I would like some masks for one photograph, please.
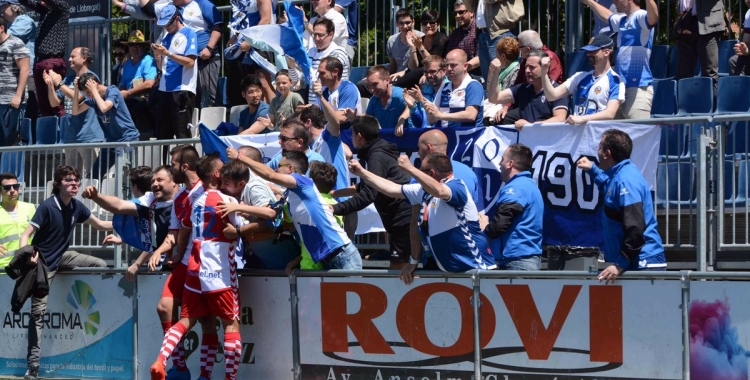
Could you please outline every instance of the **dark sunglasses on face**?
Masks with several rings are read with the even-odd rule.
[[[466,10],[461,10],[457,11],[454,11],[454,12],[457,16],[461,16],[465,14],[468,11]]]
[[[20,184],[15,184],[11,185],[3,185],[2,187],[5,192],[6,190],[6,192],[11,190],[11,188],[14,190],[18,191],[20,188]]]
[[[279,136],[279,140],[284,143],[294,140],[298,139],[297,138],[291,137],[292,138],[280,135]]]
[[[428,26],[432,26],[437,25],[437,22],[435,21],[430,22],[426,21],[421,23],[423,24],[422,25]]]

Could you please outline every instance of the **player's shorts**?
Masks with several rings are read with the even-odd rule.
[[[390,254],[389,259],[391,263],[408,263],[411,255],[411,247],[410,234],[407,226],[403,231],[393,231],[396,233],[389,233],[388,237],[389,241]]]
[[[166,298],[182,299],[184,289],[187,270],[187,266],[182,263],[178,263],[168,277],[164,285],[161,297]]]
[[[239,320],[239,301],[238,296],[233,289],[229,288],[224,290],[208,293],[199,294],[189,290],[185,291],[182,301],[181,318],[187,318],[217,317],[223,320]]]

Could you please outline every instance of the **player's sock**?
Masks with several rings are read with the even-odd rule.
[[[239,332],[235,332],[233,333],[225,333],[224,338],[225,375],[225,380],[235,380],[237,377],[238,367],[241,354],[241,337]]]
[[[184,351],[184,347],[181,340],[173,351],[172,350],[171,358],[173,362],[173,366],[177,368],[179,371],[183,371],[187,370],[185,359]],[[177,323],[176,321],[166,321],[161,323],[165,336],[169,330],[173,325]]]
[[[207,379],[211,379],[211,375],[216,358],[218,347],[218,335],[215,333],[209,334],[207,333],[202,336],[201,353],[200,363],[201,365],[200,377],[203,377]]]
[[[177,346],[182,346],[180,342],[182,338],[187,332],[187,328],[181,323],[177,323],[166,332],[157,361],[157,362],[162,363],[166,367],[166,361],[172,354],[175,350]]]

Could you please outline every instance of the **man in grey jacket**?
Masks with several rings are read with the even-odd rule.
[[[698,25],[698,35],[684,36],[676,41],[677,53],[677,62],[675,80],[684,78],[693,77],[697,59],[700,59],[702,76],[710,76],[713,80],[714,94],[717,90],[718,72],[718,46],[719,40],[726,28],[723,2],[719,0],[678,0],[678,9],[679,13],[691,8],[691,13],[697,17]]]

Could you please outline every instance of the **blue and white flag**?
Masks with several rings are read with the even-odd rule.
[[[301,69],[308,84],[310,83],[311,61],[303,44],[304,16],[303,12],[287,1],[283,2],[288,20],[285,24],[260,25],[251,27],[238,31],[241,35],[250,40],[252,46],[254,41],[261,41],[276,52],[280,54],[288,56],[295,60],[297,64]]]

